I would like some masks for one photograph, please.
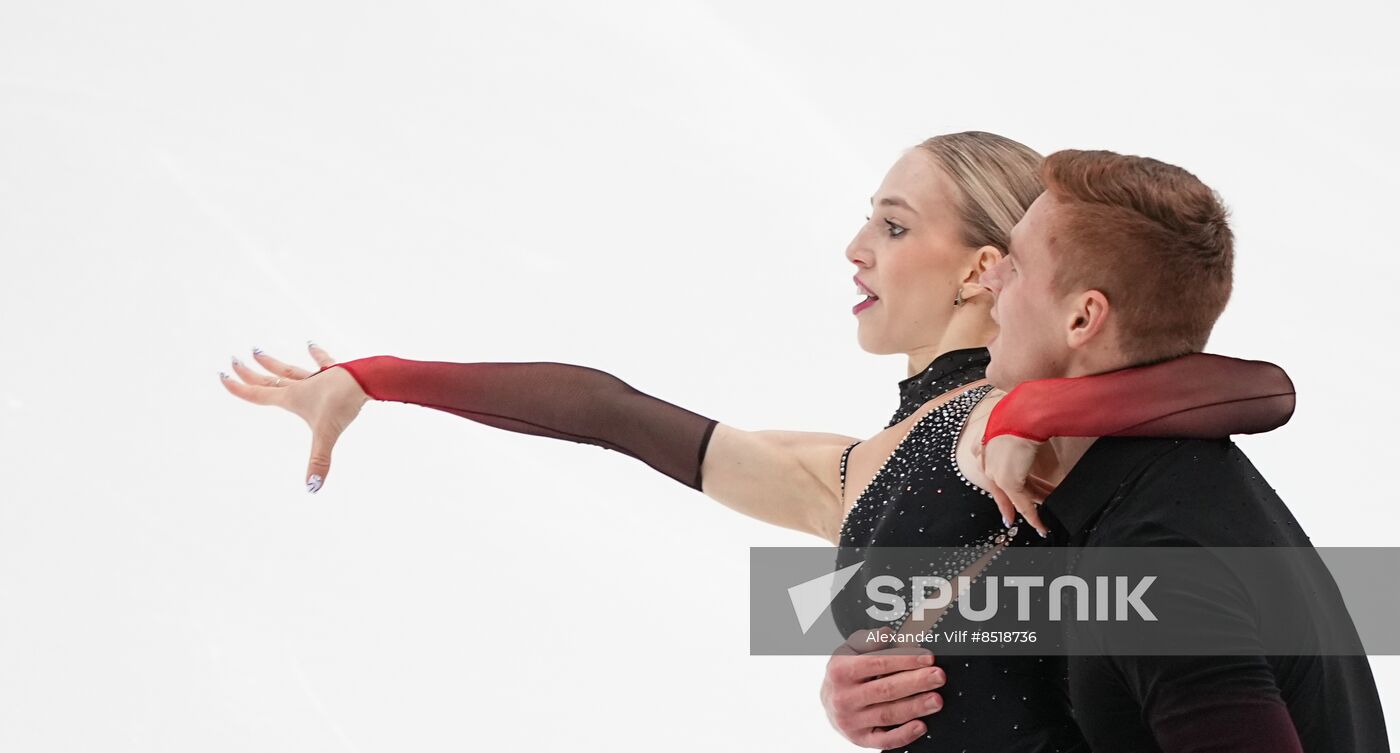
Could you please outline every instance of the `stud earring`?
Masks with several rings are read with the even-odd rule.
[[[959,286],[953,305],[955,307],[961,306],[964,300],[963,295],[962,287]]]

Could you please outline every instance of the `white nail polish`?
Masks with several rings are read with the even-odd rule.
[[[316,493],[321,487],[323,479],[319,474],[312,474],[308,479],[306,483],[308,493]]]

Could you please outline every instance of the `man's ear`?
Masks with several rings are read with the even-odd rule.
[[[1084,348],[1092,343],[1102,345],[1106,340],[1109,333],[1109,318],[1111,314],[1111,307],[1105,295],[1099,290],[1087,290],[1077,295],[1068,317],[1068,331],[1067,344],[1074,349]]]

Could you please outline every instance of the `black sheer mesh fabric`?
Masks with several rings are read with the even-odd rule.
[[[696,490],[702,490],[701,468],[716,421],[641,392],[607,372],[583,366],[551,362],[505,362],[461,363],[411,360],[382,355],[341,363],[372,398],[422,405],[505,430],[590,444],[623,453]],[[1049,436],[1163,436],[1218,437],[1271,430],[1287,421],[1293,409],[1293,387],[1283,370],[1272,364],[1195,353],[1163,363],[1088,377],[1031,381],[1016,388],[993,410],[986,437],[1007,433],[1043,439]],[[944,353],[918,375],[900,382],[901,404],[893,423],[955,384],[982,376],[989,356],[983,348]]]
[[[1293,385],[1285,370],[1269,362],[1245,360],[1212,354],[1194,353],[1158,363],[1082,377],[1043,379],[1025,382],[1009,392],[994,409],[986,428],[984,442],[1004,433],[1041,441],[1054,436],[1121,436],[1199,438],[1217,438],[1270,431],[1288,422],[1294,410],[1296,397]]]
[[[376,356],[337,364],[351,373],[371,398],[422,405],[505,430],[599,446],[637,458],[658,471],[698,491],[702,486],[701,469],[708,440],[717,422],[641,392],[611,374],[587,367],[551,362],[495,363],[464,363],[417,361],[388,356]]]

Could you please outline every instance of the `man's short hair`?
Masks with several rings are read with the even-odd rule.
[[[1058,267],[1053,284],[1060,293],[1094,289],[1103,292],[1116,316],[1122,349],[1136,362],[1143,363],[1203,350],[1216,321],[1226,305],[1232,289],[1233,237],[1220,196],[1188,171],[1157,160],[1102,151],[1063,150],[1046,157],[1040,170],[1047,192],[1056,204],[1049,245]]]

